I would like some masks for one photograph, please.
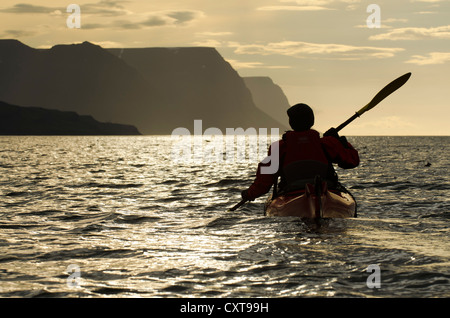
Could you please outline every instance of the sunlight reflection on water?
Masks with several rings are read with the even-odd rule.
[[[309,227],[295,218],[265,218],[262,214],[263,199],[245,205],[234,213],[226,211],[240,200],[240,191],[251,183],[255,174],[256,160],[224,164],[218,163],[182,164],[171,161],[171,136],[144,136],[139,137],[0,137],[0,193],[2,200],[0,207],[0,229],[0,294],[4,297],[18,296],[175,297],[256,297],[311,296],[373,297],[375,291],[366,287],[367,265],[380,264],[384,286],[376,293],[380,296],[403,296],[438,297],[449,296],[449,245],[448,241],[449,175],[441,173],[449,169],[448,137],[359,137],[349,138],[361,153],[361,167],[348,171],[338,170],[342,181],[358,199],[360,219],[332,220],[319,230]],[[81,270],[81,286],[74,290],[67,286],[67,266],[77,264]],[[425,161],[432,161],[432,166],[425,167]]]

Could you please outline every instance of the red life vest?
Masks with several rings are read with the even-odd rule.
[[[281,170],[281,176],[288,187],[301,187],[304,183],[312,181],[318,174],[324,179],[326,179],[329,165],[329,162],[323,150],[319,133],[314,130],[309,130],[307,131],[289,131],[283,135],[283,149],[280,155],[282,161]]]

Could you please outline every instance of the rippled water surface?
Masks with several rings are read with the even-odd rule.
[[[240,200],[240,191],[249,186],[255,176],[256,160],[230,163],[184,163],[174,161],[171,154],[173,141],[170,136],[117,137],[31,137],[0,137],[0,297],[293,297],[297,296],[382,297],[450,297],[449,193],[450,137],[348,137],[361,155],[361,166],[352,170],[338,170],[341,180],[358,200],[358,219],[330,220],[317,229],[294,218],[266,218],[262,212],[264,197],[233,212],[226,211]],[[374,283],[367,269],[371,265],[379,265],[381,288],[369,288],[368,281]]]

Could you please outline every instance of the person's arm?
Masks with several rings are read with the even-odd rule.
[[[358,152],[347,140],[345,136],[339,136],[338,132],[333,128],[329,129],[321,139],[321,142],[325,151],[329,157],[332,162],[338,164],[338,166],[344,169],[349,169],[354,168],[358,166],[360,161]]]
[[[246,190],[242,191],[242,198],[251,201],[267,193],[276,181],[279,172],[272,174],[264,174],[261,172],[261,168],[266,166],[267,167],[271,165],[271,162],[264,162],[267,160],[264,160],[258,164],[258,166],[255,179],[251,186]],[[269,147],[268,156],[271,157],[271,147]],[[282,145],[282,141],[280,141],[279,148],[280,152]]]

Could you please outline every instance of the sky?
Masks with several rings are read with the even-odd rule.
[[[80,43],[88,41],[106,48],[151,47],[184,47],[203,46],[214,47],[234,68],[241,76],[268,76],[282,88],[291,105],[302,102],[312,106],[316,117],[315,128],[321,132],[339,125],[370,101],[376,93],[392,80],[408,72],[412,73],[410,80],[401,88],[341,131],[342,135],[450,135],[450,6],[450,0],[229,0],[66,0],[2,0],[0,4],[0,39],[17,39],[33,48],[48,48],[58,44]],[[74,11],[66,12],[70,4],[76,4],[80,9],[79,21],[73,18]]]

